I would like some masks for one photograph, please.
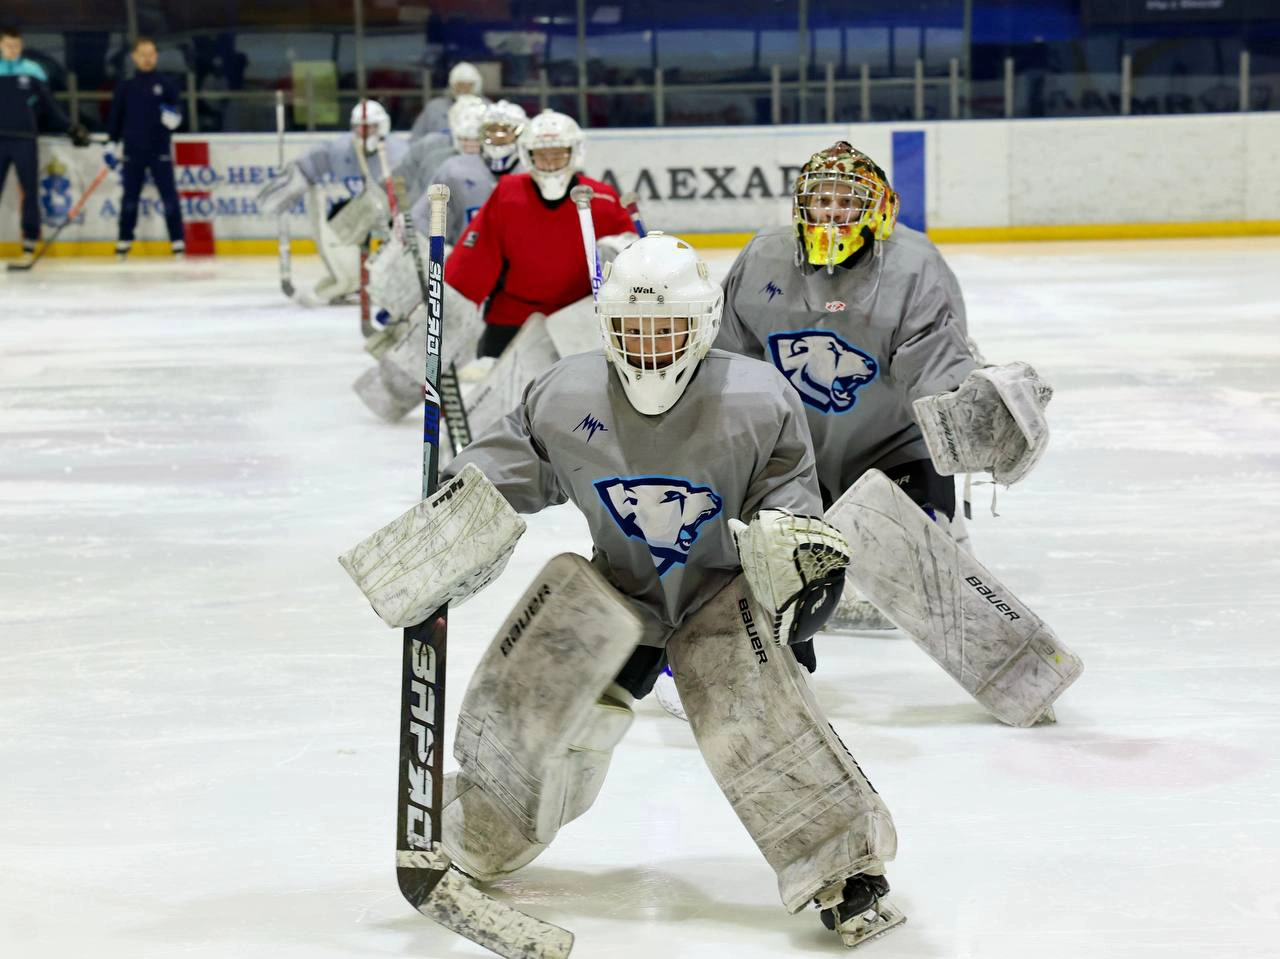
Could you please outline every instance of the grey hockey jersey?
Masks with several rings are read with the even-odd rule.
[[[715,346],[773,363],[803,402],[811,430],[824,502],[829,505],[869,468],[884,469],[930,456],[911,412],[911,402],[920,397],[954,389],[977,364],[969,346],[963,300],[957,281],[933,244],[923,234],[900,225],[857,265],[829,273],[795,267],[795,235],[792,226],[761,232],[744,248],[724,281],[725,301],[721,330]]]
[[[432,182],[447,185],[450,191],[446,232],[446,242],[451,246],[456,245],[459,238],[496,186],[497,176],[480,155],[456,154],[446,159],[439,167]],[[425,224],[429,205],[425,193],[418,200],[413,210],[414,222]]]
[[[427,101],[423,109],[414,120],[410,133],[411,139],[415,141],[431,133],[447,132],[449,124],[448,119],[448,113],[454,102],[453,97],[446,95],[434,97]]]
[[[402,159],[392,165],[394,175],[404,180],[406,195],[406,202],[412,206],[425,194],[428,187],[433,181],[440,164],[456,153],[451,134],[436,132],[411,142]]]
[[[312,149],[295,161],[297,167],[308,183],[343,182],[354,196],[363,190],[363,182],[354,137],[348,134],[343,134]],[[385,142],[385,150],[389,166],[394,170],[409,149],[402,138],[388,138]],[[366,157],[371,177],[380,183],[385,176],[377,153]]]
[[[564,358],[528,386],[518,407],[478,437],[448,465],[449,476],[475,462],[517,512],[530,513],[570,500],[586,515],[594,545],[593,564],[625,595],[632,599],[646,626],[643,644],[662,647],[673,630],[736,575],[741,566],[727,522],[731,517],[748,521],[762,507],[777,507],[815,516],[821,512],[813,455],[799,399],[780,374],[766,364],[712,349],[704,358],[681,399],[667,413],[652,418],[634,411],[603,353],[601,349]]]

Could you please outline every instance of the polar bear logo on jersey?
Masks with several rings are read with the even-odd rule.
[[[771,334],[769,338],[769,346],[773,363],[784,374],[806,404],[826,413],[846,413],[855,406],[858,391],[876,379],[880,368],[874,357],[848,343],[833,332],[821,330],[801,330]]]
[[[620,528],[628,537],[643,540],[648,546],[661,577],[677,564],[685,564],[702,527],[722,511],[723,499],[711,489],[680,478],[647,476],[632,478],[613,477],[593,483],[601,500]]]

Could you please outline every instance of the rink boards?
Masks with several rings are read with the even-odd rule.
[[[791,188],[797,171],[811,153],[843,137],[881,163],[903,199],[902,220],[944,242],[1125,237],[1198,236],[1280,233],[1280,179],[1274,176],[1274,157],[1280,153],[1280,113],[1246,113],[1204,116],[747,127],[588,130],[587,172],[638,194],[649,227],[689,235],[703,246],[739,246],[757,229],[789,222]],[[274,253],[275,225],[260,215],[253,197],[276,171],[276,138],[265,133],[176,137],[176,174],[186,221],[203,224],[221,253]],[[46,225],[59,224],[100,167],[101,145],[75,150],[62,138],[44,138],[40,145],[40,205]],[[56,254],[108,254],[119,214],[120,177],[117,171],[92,198],[79,222],[65,229]],[[18,192],[12,177],[0,198],[0,254],[17,252]],[[163,250],[164,226],[157,196],[148,188],[143,195],[138,235],[144,253],[150,240]],[[285,153],[293,157],[338,134],[291,134]],[[291,214],[294,236],[308,236],[305,206],[300,201]],[[330,202],[359,188],[358,181],[327,185]]]

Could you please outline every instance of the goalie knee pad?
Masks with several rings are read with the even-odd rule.
[[[610,683],[642,636],[642,624],[629,603],[584,558],[564,553],[548,563],[515,607],[478,665],[461,705],[454,752],[467,788],[444,812],[445,849],[461,868],[480,878],[493,878],[527,863],[552,841],[561,826],[588,809],[599,790],[611,752],[631,722],[631,707]]]
[[[740,576],[728,585],[673,634],[667,648],[679,693],[703,757],[728,800],[778,877],[779,897],[790,912],[800,911],[821,890],[846,877],[880,866],[896,854],[896,834],[888,809],[825,718],[795,657],[769,642],[766,617]]]

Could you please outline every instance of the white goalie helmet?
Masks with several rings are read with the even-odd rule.
[[[370,154],[376,151],[380,142],[388,136],[391,130],[391,119],[383,107],[377,100],[368,99],[357,102],[351,113],[350,122],[353,137],[362,142],[365,152]]]
[[[450,93],[456,98],[468,94],[478,96],[483,96],[483,79],[478,69],[471,63],[463,61],[454,65],[451,69],[448,76],[448,84]]]
[[[654,231],[633,243],[606,266],[596,308],[607,358],[615,370],[631,405],[643,415],[658,415],[672,408],[683,394],[719,331],[723,300],[722,288],[710,279],[709,270],[690,245],[677,237]]]
[[[583,168],[584,156],[584,138],[578,123],[566,115],[549,109],[543,111],[531,120],[524,136],[520,142],[520,155],[543,197],[550,202],[558,201],[568,193],[574,174]]]
[[[498,173],[506,173],[514,167],[519,158],[519,142],[528,124],[527,114],[519,105],[506,100],[500,100],[487,107],[482,117],[480,134],[481,144],[480,152],[492,170]]]
[[[488,105],[481,97],[468,94],[460,95],[448,111],[449,130],[455,149],[460,153],[479,153],[481,122]]]

